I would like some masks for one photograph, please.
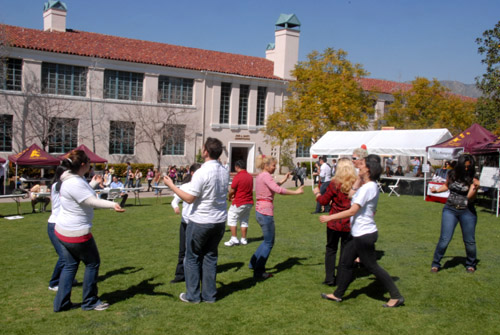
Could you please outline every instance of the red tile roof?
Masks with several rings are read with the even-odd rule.
[[[366,91],[392,94],[401,91],[406,91],[412,88],[411,84],[396,82],[384,80],[368,78],[363,78],[359,81],[361,81],[362,88]]]
[[[63,32],[46,32],[39,30],[0,24],[0,29],[6,37],[10,46],[14,47],[82,56],[92,57],[137,63],[149,64],[162,66],[240,75],[245,76],[279,80],[283,80],[273,75],[274,63],[264,58],[199,49],[160,43],[86,32],[70,30]],[[400,90],[405,91],[411,89],[411,84],[368,78],[360,79],[363,89],[368,91],[392,94]],[[460,96],[464,101],[475,101],[475,98]]]
[[[368,78],[361,78],[360,80],[362,88],[366,91],[373,92],[392,94],[400,91],[404,92],[409,90],[412,88],[412,84],[396,82],[384,80]],[[458,96],[462,101],[466,101],[473,102],[478,100],[475,98],[464,96],[458,94],[452,93],[448,93],[451,95]]]
[[[263,58],[178,46],[155,42],[145,41],[93,33],[69,30],[65,32],[46,32],[38,30],[6,25],[0,25],[0,29],[3,30],[10,46],[14,47],[67,54],[155,65],[203,71],[209,71],[261,78],[281,79],[273,75],[274,67],[273,62]]]

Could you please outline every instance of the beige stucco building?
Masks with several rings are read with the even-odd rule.
[[[300,21],[293,15],[282,15],[276,24],[276,38],[274,50],[268,47],[267,59],[177,46],[71,30],[66,27],[67,6],[59,1],[51,1],[45,4],[43,15],[44,31],[0,24],[0,37],[2,41],[2,73],[0,78],[0,155],[5,157],[35,143],[54,155],[63,153],[83,143],[113,163],[128,161],[153,164],[162,166],[191,164],[206,137],[217,137],[226,145],[221,160],[233,163],[240,158],[246,160],[249,171],[255,172],[254,162],[257,154],[279,155],[279,150],[266,144],[262,130],[268,115],[280,109],[284,102],[290,73],[297,61]]]

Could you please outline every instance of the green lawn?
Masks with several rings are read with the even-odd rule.
[[[96,210],[93,232],[101,255],[99,291],[102,299],[112,304],[109,310],[85,312],[79,309],[60,313],[52,312],[53,293],[46,288],[57,257],[46,234],[48,213],[26,214],[24,219],[11,221],[0,218],[0,334],[308,334],[500,334],[500,259],[499,255],[500,219],[480,209],[477,233],[479,265],[476,274],[467,274],[463,266],[465,253],[459,227],[446,254],[444,269],[436,274],[430,274],[430,265],[435,245],[439,236],[441,204],[423,202],[422,197],[381,195],[376,219],[379,229],[377,248],[381,257],[380,264],[394,277],[407,305],[397,309],[385,309],[380,306],[388,299],[388,295],[374,277],[360,270],[341,304],[320,299],[320,292],[331,292],[330,288],[323,286],[325,227],[310,212],[315,209],[310,187],[302,196],[277,196],[275,217],[277,226],[276,243],[267,266],[275,277],[255,284],[247,262],[261,241],[260,229],[253,214],[249,226],[249,245],[227,248],[221,242],[218,272],[218,303],[192,305],[181,302],[177,297],[185,288],[184,283],[171,284],[177,259],[179,217],[174,215],[167,197],[161,205],[154,199],[142,199],[143,206],[126,206],[127,213],[117,213],[107,210]],[[0,215],[15,214],[15,203],[2,203],[0,207]],[[73,289],[72,301],[81,302],[81,284]],[[22,203],[23,212],[30,212],[30,203]],[[84,268],[81,264],[77,277],[81,283]],[[228,240],[228,230],[223,240]]]

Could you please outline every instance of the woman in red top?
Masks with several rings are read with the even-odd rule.
[[[351,204],[349,193],[357,178],[356,171],[352,162],[349,158],[341,158],[338,162],[336,169],[335,175],[332,179],[325,193],[321,196],[319,186],[314,189],[315,198],[320,204],[325,206],[331,203],[330,214],[341,212],[350,208]],[[329,221],[327,225],[327,240],[325,256],[325,279],[323,284],[330,286],[335,286],[336,282],[335,269],[338,246],[340,239],[341,245],[340,255],[350,235],[350,218]]]

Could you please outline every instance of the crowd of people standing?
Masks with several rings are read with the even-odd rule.
[[[222,141],[208,137],[202,148],[203,164],[195,164],[183,169],[182,177],[175,166],[170,167],[161,179],[158,170],[147,169],[148,190],[161,181],[174,192],[174,198],[171,205],[175,213],[180,215],[178,259],[174,278],[171,283],[185,282],[186,290],[179,295],[180,300],[187,303],[215,303],[217,296],[216,282],[219,244],[223,237],[226,223],[232,235],[224,245],[228,247],[248,244],[247,236],[250,214],[255,202],[255,215],[262,232],[263,240],[249,259],[248,266],[252,271],[254,280],[264,280],[274,276],[265,269],[275,242],[274,195],[299,195],[304,193],[303,185],[291,190],[281,186],[291,177],[290,172],[277,182],[273,176],[278,161],[272,156],[258,155],[256,165],[260,172],[255,178],[246,171],[246,163],[240,160],[233,163],[236,173],[231,183],[229,171],[219,161],[223,148]],[[379,235],[375,219],[379,195],[378,181],[383,171],[380,156],[370,155],[366,149],[355,149],[352,158],[345,157],[329,164],[326,157],[320,157],[317,172],[319,184],[312,190],[317,204],[315,213],[322,213],[318,221],[326,224],[325,273],[323,284],[337,287],[333,293],[322,293],[321,298],[340,303],[353,278],[356,264],[360,263],[379,280],[390,295],[390,299],[382,306],[390,308],[402,306],[405,300],[389,274],[378,264],[375,245]],[[109,305],[98,298],[97,281],[100,262],[99,252],[91,231],[94,208],[110,208],[122,213],[126,198],[119,204],[97,198],[94,190],[99,184],[119,187],[117,177],[108,170],[102,175],[95,175],[89,183],[83,178],[90,168],[89,160],[83,151],[72,151],[57,169],[51,190],[52,210],[47,229],[49,237],[58,256],[49,284],[49,289],[57,292],[54,301],[54,312],[75,308],[70,297],[79,263],[85,263],[85,270],[81,308],[85,310],[106,310]],[[474,199],[480,184],[475,176],[474,157],[463,154],[447,175],[444,185],[430,189],[434,193],[449,191],[450,195],[442,213],[441,234],[432,260],[431,273],[441,270],[441,260],[453,235],[456,225],[460,223],[467,256],[466,272],[475,273],[477,264],[475,234],[477,216],[474,206]],[[137,186],[143,176],[139,170],[133,171],[129,162],[124,175]],[[303,176],[302,168],[299,164],[293,172],[294,176]],[[241,238],[238,239],[237,227],[240,223]],[[182,213],[178,205],[182,200]],[[232,202],[228,211],[227,201]],[[298,177],[294,181],[304,182]],[[175,182],[182,180],[182,186]]]

